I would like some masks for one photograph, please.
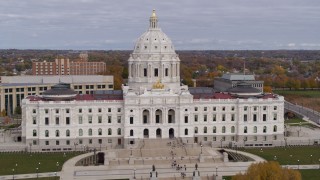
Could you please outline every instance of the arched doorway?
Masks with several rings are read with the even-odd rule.
[[[155,113],[155,118],[156,116],[155,122],[158,123],[162,123],[162,111],[159,109],[157,109]]]
[[[162,136],[162,131],[159,127],[156,131],[156,136],[157,138],[161,138]]]
[[[149,130],[148,129],[144,129],[143,133],[144,137],[145,138],[149,138]]]
[[[174,138],[174,130],[175,129],[171,128],[169,130],[169,138]]]
[[[175,123],[175,111],[172,109],[171,108],[168,112],[168,123]]]

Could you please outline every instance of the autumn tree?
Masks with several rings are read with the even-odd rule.
[[[301,175],[299,171],[291,169],[283,168],[280,166],[278,162],[273,161],[269,161],[267,162],[263,162],[257,163],[250,165],[246,173],[242,174],[242,173],[236,175],[232,177],[232,180],[283,180],[301,180]]]

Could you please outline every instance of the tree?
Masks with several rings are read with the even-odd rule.
[[[277,180],[301,180],[301,175],[299,171],[291,169],[283,168],[280,166],[278,162],[273,161],[269,161],[267,162],[263,162],[257,163],[250,165],[246,173],[242,174],[242,173],[236,175],[232,177],[232,180],[270,180],[268,179]]]
[[[17,106],[14,111],[14,114],[17,115],[21,115],[21,106]]]

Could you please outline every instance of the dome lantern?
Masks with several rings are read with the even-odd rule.
[[[157,26],[158,21],[155,11],[155,10],[154,8],[151,16],[150,19],[150,27],[148,28],[153,29],[154,29],[158,28],[158,24]]]

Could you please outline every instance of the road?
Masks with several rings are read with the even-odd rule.
[[[296,113],[297,114],[307,117],[310,120],[318,124],[320,124],[320,113],[311,109],[307,108],[297,104],[293,104],[289,102],[285,101],[285,109]]]

